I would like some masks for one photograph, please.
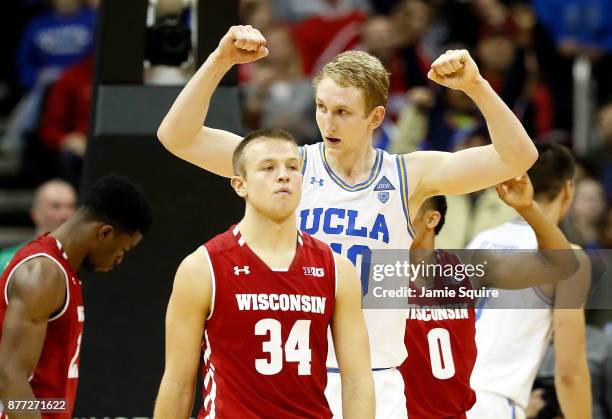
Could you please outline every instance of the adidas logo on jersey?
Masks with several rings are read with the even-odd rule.
[[[303,267],[304,271],[304,275],[306,276],[323,277],[325,273],[323,268],[313,267]]]
[[[235,275],[237,276],[243,273],[246,275],[250,274],[250,267],[247,265],[246,265],[241,268],[238,266],[233,266],[234,274]]]

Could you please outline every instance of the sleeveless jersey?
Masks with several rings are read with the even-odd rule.
[[[332,171],[326,160],[324,143],[303,146],[300,150],[304,163],[302,196],[298,209],[298,227],[303,231],[330,245],[335,252],[345,255],[357,268],[360,273],[364,295],[367,291],[369,271],[362,266],[369,266],[373,249],[409,249],[414,235],[409,219],[408,202],[408,182],[404,158],[377,149],[375,163],[367,180],[353,186],[348,185]],[[372,368],[387,368],[399,366],[406,357],[404,337],[406,310],[392,309],[366,309],[364,314],[369,336]],[[332,344],[327,366],[334,368],[338,367]]]
[[[460,289],[472,289],[469,279],[459,281],[453,278],[438,277],[428,290],[455,290],[457,297],[441,297],[421,296],[423,288],[410,285],[416,292],[416,297],[410,298],[410,306],[406,324],[405,344],[409,355],[400,368],[404,381],[408,412],[411,419],[442,419],[463,417],[476,401],[476,396],[470,385],[470,376],[476,360],[475,325],[475,311],[471,298],[459,295]],[[441,266],[462,264],[460,259],[452,253],[435,250],[437,263]]]
[[[2,299],[0,303],[0,324],[3,324],[7,307],[10,303],[8,291],[10,282],[15,271],[23,264],[32,259],[39,257],[45,257],[54,261],[64,274],[67,290],[65,303],[59,312],[50,318],[47,327],[46,334],[40,358],[29,381],[36,398],[61,398],[67,400],[67,413],[42,414],[43,418],[47,417],[71,419],[77,390],[80,347],[84,318],[84,312],[81,285],[78,275],[69,263],[67,256],[63,250],[60,242],[51,236],[46,235],[38,238],[22,247],[8,264],[0,279],[0,288],[2,292]],[[0,341],[2,338],[2,332],[0,328]]]
[[[477,310],[476,339],[478,354],[471,380],[472,388],[498,394],[510,399],[525,409],[528,403],[531,390],[538,370],[549,343],[552,327],[552,310],[553,302],[537,287],[518,290],[499,290],[499,297],[485,301],[482,307]],[[537,240],[534,232],[525,221],[518,219],[481,233],[474,238],[468,247],[474,249],[537,249]],[[495,301],[503,301],[506,308],[511,304],[512,309],[495,309]]]
[[[214,238],[205,244],[211,268],[213,285],[211,311],[206,323],[203,350],[203,407],[198,417],[241,418],[328,418],[332,416],[324,394],[327,379],[325,363],[328,348],[327,331],[335,307],[336,279],[336,267],[331,249],[325,244],[300,232],[294,258],[288,270],[275,270],[268,267],[245,243],[237,227]]]

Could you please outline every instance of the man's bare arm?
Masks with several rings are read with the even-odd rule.
[[[9,283],[8,297],[9,303],[5,314],[0,345],[0,398],[5,401],[5,408],[7,399],[18,400],[30,400],[35,398],[28,379],[34,371],[42,352],[49,318],[61,309],[65,302],[66,294],[66,281],[63,273],[53,261],[45,257],[38,257],[27,262],[15,271]],[[9,412],[12,419],[41,418],[40,412]]]
[[[204,249],[201,247],[184,259],[177,271],[172,292],[166,314],[166,343],[165,368],[156,403],[154,415],[155,419],[182,419],[190,417],[192,408],[198,368],[200,361],[202,338],[204,332],[205,320],[208,315],[211,302],[211,272]]]
[[[428,77],[441,85],[465,92],[476,104],[486,120],[493,145],[464,150],[454,153],[428,151],[411,153],[404,156],[409,174],[414,180],[415,189],[411,193],[418,205],[430,196],[444,194],[464,194],[489,187],[516,176],[524,172],[536,161],[538,153],[533,143],[519,120],[495,92],[486,80],[482,78],[475,63],[466,50],[448,51],[433,63]]]
[[[555,354],[555,387],[561,409],[566,418],[590,418],[592,410],[592,400],[590,376],[587,359],[585,318],[583,308],[590,290],[592,273],[590,260],[586,254],[579,246],[572,244],[580,262],[580,267],[572,279],[559,283],[555,287],[553,318],[553,342]]]
[[[242,138],[230,132],[203,126],[208,110],[211,98],[220,81],[233,65],[251,62],[266,56],[268,52],[265,46],[265,40],[259,31],[249,26],[233,26],[221,40],[216,50],[210,55],[181,92],[162,122],[157,133],[159,139],[168,150],[178,157],[216,174],[227,177],[232,177],[232,153]]]
[[[361,307],[361,285],[355,268],[348,260],[341,256],[335,255],[338,273],[336,303],[331,326],[334,345],[340,370],[342,386],[342,403],[343,417],[348,419],[365,418],[370,419],[375,417],[375,401],[373,380],[371,366],[368,335]]]
[[[536,235],[538,246],[538,251],[533,250],[517,251],[500,255],[493,252],[488,252],[481,255],[489,259],[487,274],[483,279],[484,285],[490,287],[506,289],[520,289],[564,280],[569,278],[579,269],[579,261],[572,250],[571,245],[557,225],[550,220],[533,198],[533,187],[527,173],[521,176],[502,183],[496,186],[496,191],[504,203],[514,208],[532,228]]]

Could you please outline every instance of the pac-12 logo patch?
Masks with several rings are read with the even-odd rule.
[[[389,193],[388,191],[384,191],[382,192],[378,192],[378,199],[381,201],[379,202],[386,203],[389,199]]]
[[[304,275],[309,276],[319,277],[323,277],[324,275],[324,270],[323,268],[313,267],[303,267],[304,271]]]
[[[395,190],[394,186],[391,183],[386,176],[383,176],[381,180],[377,184],[373,190],[378,192],[377,196],[380,202],[385,203],[389,200],[390,195],[389,191]]]

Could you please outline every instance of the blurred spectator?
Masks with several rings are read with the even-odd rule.
[[[369,0],[310,0],[306,1],[302,0],[274,0],[274,10],[278,19],[285,21],[301,21],[316,16],[323,18],[334,18],[341,15],[344,15],[358,11],[364,14],[369,13],[372,9]]]
[[[259,30],[263,33],[270,29],[274,22],[274,17],[272,7],[271,0],[240,0],[240,19],[243,25],[250,25]]]
[[[309,79],[301,74],[301,64],[289,31],[281,26],[276,26],[265,33],[270,54],[266,59],[256,62],[250,83],[245,86],[244,117],[246,126],[250,129],[256,129],[260,127],[275,127],[284,129],[292,133],[301,144],[314,142],[318,137],[318,130],[314,116],[315,112],[314,91]]]
[[[407,88],[419,86],[425,86],[428,84],[427,73],[430,67],[432,60],[427,54],[422,46],[422,42],[428,30],[432,12],[429,4],[421,0],[404,0],[395,7],[391,16],[394,28],[395,42],[403,62],[405,80],[405,84]]]
[[[274,16],[273,14],[271,0],[240,0],[240,19],[242,24],[251,26],[258,29],[263,34],[272,29],[274,25]],[[252,62],[238,66],[239,82],[241,85],[249,82],[255,70],[256,63]]]
[[[546,86],[540,81],[536,59],[534,55],[516,44],[512,38],[503,32],[499,32],[482,38],[478,43],[477,50],[480,71],[483,76],[521,120],[529,134],[534,137],[543,135],[553,128],[553,119],[554,109],[550,92]]]
[[[95,12],[91,8],[83,7],[81,0],[52,0],[52,11],[39,16],[30,22],[22,38],[19,48],[18,60],[19,76],[22,87],[28,90],[35,84],[40,77],[47,77],[49,72],[57,72],[81,60],[92,52],[94,36]]]
[[[444,249],[463,249],[467,243],[479,233],[483,231],[504,223],[519,216],[515,210],[501,201],[493,187],[483,190],[463,195],[446,195],[448,208],[445,226],[436,239],[438,246]],[[463,140],[455,147],[454,151],[491,144],[486,127],[482,126],[465,136]]]
[[[39,134],[41,139],[52,149],[59,153],[59,165],[60,176],[71,183],[76,188],[79,184],[82,161],[86,147],[92,87],[93,65],[93,57],[91,56],[81,62],[67,69],[60,77],[50,90],[43,108]]]
[[[76,197],[75,190],[66,182],[58,179],[54,179],[46,182],[39,186],[35,192],[30,214],[35,226],[35,235],[38,236],[52,231],[65,221],[74,213],[76,205]],[[21,243],[13,247],[7,248],[0,251],[0,273],[18,250],[25,243]]]
[[[385,121],[396,121],[401,111],[407,103],[405,95],[406,89],[406,72],[405,65],[396,47],[396,41],[394,31],[394,26],[390,18],[380,15],[375,15],[368,18],[361,28],[361,42],[358,48],[375,56],[380,59],[382,63],[390,74],[390,79],[389,92],[386,109]]]
[[[536,33],[539,60],[544,79],[550,84],[557,110],[556,115],[556,126],[565,129],[571,128],[572,116],[572,66],[575,58],[580,56],[588,58],[594,65],[593,74],[598,84],[597,89],[599,104],[609,100],[612,93],[612,81],[609,76],[612,71],[612,9],[608,0],[534,0],[533,4],[539,23]]]
[[[602,183],[605,189],[608,203],[612,203],[612,103],[609,103],[599,110],[597,121],[597,133],[599,144],[586,155],[584,161],[588,167]]]
[[[313,75],[325,64],[333,59],[337,54],[353,48],[357,45],[359,38],[361,25],[366,19],[365,9],[354,6],[353,0],[318,0],[314,1],[292,0],[280,0],[281,3],[300,5],[326,5],[330,7],[317,8],[318,12],[313,14],[308,18],[297,23],[293,27],[293,35],[302,60],[303,73]],[[283,14],[277,15],[278,18],[283,18]],[[279,9],[275,7],[277,14]]]
[[[596,179],[587,177],[577,180],[576,185],[574,202],[567,221],[564,225],[564,230],[569,240],[587,249],[593,249],[598,247],[599,233],[606,208],[606,204],[603,187]]]
[[[409,92],[410,102],[401,113],[398,122],[398,128],[395,135],[392,139],[390,150],[394,153],[402,154],[417,150],[428,150],[449,151],[453,150],[458,142],[462,140],[466,133],[477,129],[481,123],[481,117],[474,104],[466,94],[458,90],[442,88],[436,88],[435,93],[428,89],[422,88],[415,88]]]

